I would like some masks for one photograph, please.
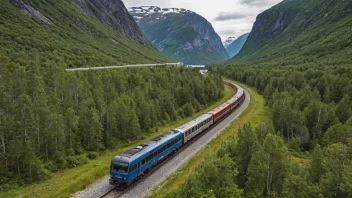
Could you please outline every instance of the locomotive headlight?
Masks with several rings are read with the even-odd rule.
[[[125,181],[127,178],[124,178]]]

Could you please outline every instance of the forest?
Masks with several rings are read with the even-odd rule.
[[[203,76],[196,70],[186,68],[168,67],[139,69],[69,73],[64,70],[65,67],[52,61],[12,61],[4,55],[0,53],[0,118],[0,190],[7,190],[19,186],[45,180],[57,171],[78,166],[84,164],[89,160],[97,157],[99,153],[107,149],[113,149],[125,142],[130,142],[136,139],[141,135],[155,131],[160,127],[171,122],[191,115],[218,100],[223,96],[223,88],[222,79],[218,76]]]
[[[214,66],[210,67],[212,72],[255,87],[265,98],[271,113],[271,117],[256,128],[246,125],[240,130],[236,136],[224,142],[221,148],[215,156],[202,163],[181,188],[167,195],[169,197],[290,197],[352,197],[352,78],[352,73],[350,65],[330,66],[313,64],[309,63],[299,66],[284,66],[265,63],[263,64],[249,65],[245,64]]]

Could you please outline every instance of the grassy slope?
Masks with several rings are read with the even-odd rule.
[[[138,145],[154,137],[179,126],[218,106],[226,101],[234,95],[234,91],[226,86],[223,98],[203,111],[197,113],[190,117],[178,121],[162,128],[156,132],[140,138],[134,142],[124,145],[122,145],[114,150],[107,151],[95,160],[92,160],[87,164],[76,168],[63,171],[56,174],[51,179],[39,184],[29,186],[9,191],[8,193],[0,192],[0,197],[69,197],[72,193],[83,190],[88,186],[92,184],[99,179],[109,174],[110,159],[118,153],[121,153]]]
[[[251,96],[251,100],[249,105],[247,109],[235,120],[231,123],[230,127],[227,128],[206,147],[203,149],[184,166],[172,176],[167,180],[160,185],[155,188],[153,194],[149,197],[163,197],[163,195],[170,193],[184,183],[201,162],[211,155],[215,155],[217,151],[221,146],[224,141],[230,137],[236,134],[239,128],[240,128],[245,124],[250,123],[254,127],[266,120],[269,116],[269,111],[265,106],[265,102],[263,97],[257,93],[254,89],[247,86],[243,84],[236,82],[248,91]]]
[[[286,62],[298,64],[308,62],[312,62],[336,64],[344,64],[352,62],[352,36],[351,32],[352,18],[352,1],[320,0],[296,0],[284,2],[266,11],[259,15],[257,21],[266,21],[265,25],[261,24],[263,28],[271,27],[275,24],[282,12],[288,13],[291,12],[296,12],[300,13],[298,18],[283,32],[273,39],[266,40],[258,38],[254,38],[254,34],[262,34],[258,32],[252,32],[248,41],[238,56],[228,61],[233,63],[240,62],[266,62],[271,61],[278,62]]]
[[[72,1],[37,0],[33,1],[31,5],[55,24],[49,25],[41,22],[35,17],[30,17],[17,8],[13,6],[7,1],[1,0],[0,7],[0,51],[9,57],[12,61],[27,63],[22,59],[28,59],[42,62],[51,61],[69,67],[80,67],[85,66],[139,63],[170,62],[171,60],[155,49],[150,45],[143,46],[126,36],[116,32],[112,28],[101,23],[94,18],[83,14],[82,10],[74,5]]]

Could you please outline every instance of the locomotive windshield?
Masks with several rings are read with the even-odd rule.
[[[113,162],[112,165],[112,171],[120,172],[123,173],[127,173],[128,171],[128,164],[126,163],[121,163]]]

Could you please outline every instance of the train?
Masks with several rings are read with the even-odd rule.
[[[228,101],[216,108],[181,126],[156,137],[134,148],[116,156],[111,160],[109,184],[119,186],[127,186],[145,175],[150,170],[157,165],[163,160],[171,155],[187,144],[193,139],[205,131],[212,126],[216,124],[232,112],[241,106],[245,99],[245,94],[243,88],[228,81],[224,81],[224,84],[230,87],[236,91],[236,94]]]

